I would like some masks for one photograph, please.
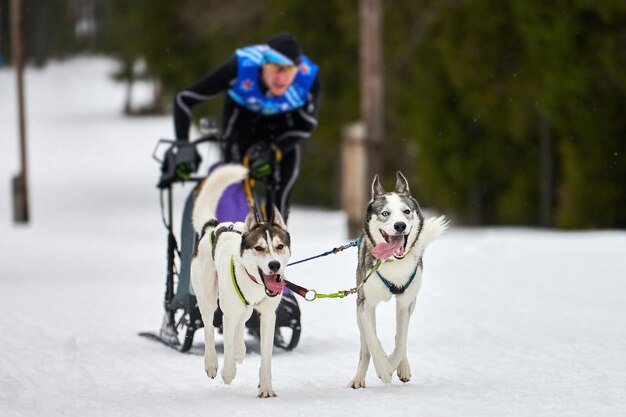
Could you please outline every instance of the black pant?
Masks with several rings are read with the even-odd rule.
[[[292,151],[285,154],[280,162],[276,162],[272,173],[268,178],[267,182],[265,211],[270,219],[273,204],[277,207],[286,223],[287,222],[290,209],[290,201],[293,188],[299,174],[300,164],[300,157],[301,151],[298,145]]]
[[[276,162],[272,174],[266,179],[267,190],[265,200],[265,212],[270,219],[271,217],[272,205],[276,205],[286,223],[289,215],[291,193],[299,174],[300,167],[301,153],[300,145],[296,144],[289,152],[284,153],[281,162]],[[241,162],[243,157],[246,153],[247,148],[245,148],[243,143],[238,143],[235,141],[224,141],[222,149],[222,154],[223,160],[227,163],[231,163],[235,160]]]

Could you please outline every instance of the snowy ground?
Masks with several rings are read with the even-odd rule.
[[[49,66],[45,71],[29,69],[26,79],[32,222],[27,226],[13,226],[10,178],[17,173],[17,145],[14,74],[0,68],[0,321],[0,416],[143,416],[202,415],[343,416],[348,415],[457,416],[626,416],[626,232],[569,233],[523,229],[453,229],[427,250],[423,286],[410,327],[409,356],[414,377],[408,384],[382,385],[371,368],[363,391],[345,388],[356,369],[359,350],[353,299],[301,302],[304,334],[294,352],[275,351],[272,382],[280,397],[264,401],[255,398],[260,358],[255,340],[249,340],[249,352],[232,386],[205,377],[200,342],[192,354],[180,354],[137,336],[139,331],[156,330],[160,324],[164,279],[164,236],[155,186],[159,167],[150,158],[156,139],[172,135],[170,118],[123,119],[120,115],[124,90],[106,79],[113,63],[102,59],[81,59]],[[347,241],[342,213],[295,209],[290,220],[296,259],[315,254]],[[352,251],[290,269],[289,279],[325,293],[352,286],[356,253]],[[392,304],[379,308],[379,333],[388,351],[394,338]]]

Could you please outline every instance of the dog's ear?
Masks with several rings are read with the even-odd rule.
[[[287,227],[281,214],[275,204],[272,207],[272,215],[270,221],[270,223],[275,225],[283,229],[286,229]]]
[[[400,171],[397,171],[396,176],[397,181],[396,182],[395,193],[400,194],[410,194],[409,186],[407,181],[406,179]]]
[[[256,209],[253,205],[249,210],[244,222],[246,230],[249,231],[256,227],[260,222]]]
[[[381,195],[385,193],[384,189],[380,183],[379,177],[377,174],[374,178],[372,185],[372,199],[375,199],[376,197]]]

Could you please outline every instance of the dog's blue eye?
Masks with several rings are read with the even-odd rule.
[[[406,214],[406,215],[410,214],[411,211],[409,209],[405,209],[407,210],[404,210],[404,214]]]
[[[387,211],[383,211],[381,214],[381,216],[386,217],[390,215],[391,214]]]

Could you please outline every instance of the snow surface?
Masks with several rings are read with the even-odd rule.
[[[44,70],[28,69],[26,80],[32,223],[26,226],[12,224],[11,177],[17,173],[17,123],[14,73],[0,68],[0,312],[0,416],[189,416],[193,415],[302,416],[619,416],[626,416],[626,233],[622,231],[570,232],[523,229],[453,229],[427,249],[423,285],[410,327],[409,354],[413,377],[407,385],[395,378],[390,386],[381,384],[370,365],[366,389],[354,390],[346,388],[356,369],[359,347],[353,299],[301,302],[303,331],[299,346],[292,352],[274,350],[273,385],[279,396],[268,400],[256,399],[259,363],[258,342],[249,339],[247,356],[231,386],[207,378],[203,369],[201,333],[191,354],[182,354],[137,336],[137,332],[159,329],[164,288],[165,242],[156,187],[158,165],[150,158],[156,139],[172,135],[170,117],[122,118],[123,87],[108,80],[114,64],[103,58],[84,58],[51,65]],[[317,254],[348,241],[342,213],[296,208],[290,217],[294,260]],[[352,287],[357,252],[353,250],[290,268],[289,279],[324,293]],[[379,307],[379,334],[388,352],[395,334],[393,303]],[[306,186],[306,177],[297,186]]]

